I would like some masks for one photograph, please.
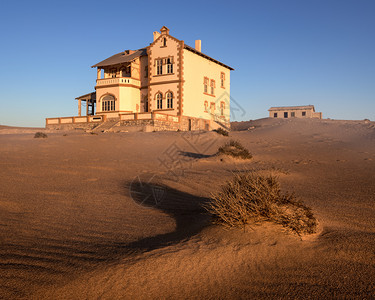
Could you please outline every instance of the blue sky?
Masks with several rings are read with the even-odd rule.
[[[164,25],[170,28],[170,34],[192,46],[195,39],[202,39],[202,51],[236,69],[231,74],[231,95],[246,113],[235,118],[242,120],[256,119],[268,116],[268,108],[272,106],[302,105],[313,104],[317,111],[323,112],[323,118],[342,119],[375,119],[375,0],[309,0],[189,1],[69,1],[1,1],[0,8],[1,69],[0,74],[0,125],[43,126],[46,117],[70,116],[77,115],[77,102],[75,97],[94,91],[96,71],[90,66],[124,49],[137,49],[148,45],[152,40],[152,32],[160,29]]]

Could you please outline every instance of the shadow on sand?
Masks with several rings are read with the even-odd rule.
[[[162,211],[175,219],[176,225],[176,231],[145,238],[140,240],[126,245],[126,248],[134,250],[148,251],[157,249],[178,243],[195,235],[201,231],[204,227],[208,225],[210,217],[201,205],[208,202],[209,198],[199,197],[177,190],[155,181],[138,181],[130,183],[130,193],[133,200],[141,206]]]

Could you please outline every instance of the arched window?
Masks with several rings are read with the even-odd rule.
[[[102,111],[115,111],[115,100],[114,96],[110,95],[107,95],[102,98]]]
[[[161,109],[163,108],[162,101],[162,95],[163,94],[159,93],[157,94],[156,95],[157,105],[157,109]]]
[[[167,108],[173,108],[173,93],[171,92],[167,92],[166,96],[167,100]]]

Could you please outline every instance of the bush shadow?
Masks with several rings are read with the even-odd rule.
[[[175,244],[187,239],[199,233],[204,227],[208,225],[210,217],[202,206],[209,201],[210,198],[200,197],[174,189],[155,180],[149,181],[139,181],[127,183],[127,186],[130,186],[130,193],[133,200],[141,206],[146,208],[159,210],[171,216],[176,221],[176,227],[175,231],[168,233],[145,238],[126,245],[126,248],[134,250],[149,251],[161,248]]]

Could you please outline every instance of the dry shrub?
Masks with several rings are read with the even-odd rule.
[[[280,185],[275,176],[269,175],[265,176],[250,172],[245,174],[235,175],[234,178],[221,187],[221,191],[211,196],[211,201],[205,205],[205,209],[213,215],[215,223],[222,224],[229,227],[236,226],[243,226],[246,224],[264,221],[270,221],[284,226],[294,231],[298,234],[310,234],[316,232],[317,222],[310,209],[297,200],[294,194],[282,193],[280,189]]]
[[[42,132],[36,132],[34,136],[34,138],[47,138],[48,137],[47,134],[46,134]]]
[[[229,132],[220,127],[221,128],[219,128],[215,130],[214,131],[219,134],[225,136],[229,136]]]
[[[236,158],[245,159],[251,159],[252,157],[251,153],[239,142],[234,140],[231,140],[223,146],[221,146],[218,150],[218,154],[222,154],[231,156]]]

